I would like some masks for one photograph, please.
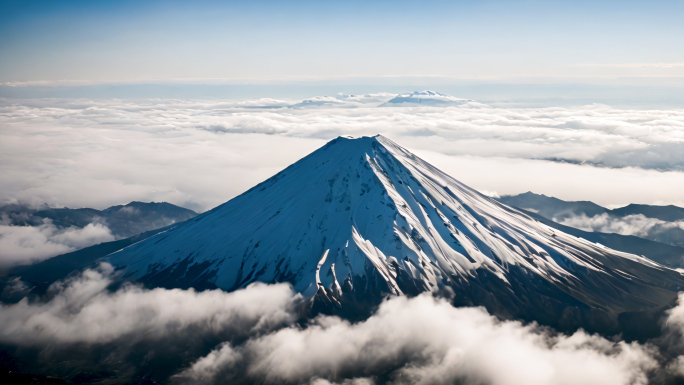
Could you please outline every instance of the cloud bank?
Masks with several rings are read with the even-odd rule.
[[[684,221],[665,221],[660,219],[647,217],[642,214],[636,214],[624,216],[617,216],[606,213],[590,217],[584,214],[571,216],[560,220],[554,218],[555,221],[567,226],[575,227],[581,230],[635,236],[676,246],[684,246]]]
[[[654,218],[649,218],[641,214],[629,215],[622,217],[613,216],[607,213],[589,217],[584,214],[563,219],[560,223],[564,225],[573,227],[587,231],[593,231],[609,233],[615,233],[623,235],[632,235],[642,237],[648,237],[651,232],[656,231],[660,232],[672,229],[680,229],[684,230],[684,221],[669,222]]]
[[[459,179],[494,196],[531,190],[572,200],[590,199],[607,206],[628,203],[680,203],[684,184],[684,110],[654,111],[623,110],[597,105],[573,108],[509,109],[483,105],[440,107],[378,107],[394,95],[346,95],[298,101],[265,99],[245,101],[103,100],[0,100],[0,202],[101,207],[132,201],[167,201],[203,211],[223,202],[275,173],[335,136],[384,134]],[[67,375],[74,366],[126,378],[153,376],[156,381],[223,383],[228,381],[328,384],[410,383],[569,384],[645,384],[650,378],[684,373],[684,332],[684,297],[668,316],[663,339],[643,344],[608,339],[579,331],[569,336],[533,325],[498,320],[479,308],[457,308],[427,295],[388,299],[370,319],[356,323],[323,316],[301,323],[301,299],[286,285],[257,285],[235,292],[152,289],[126,284],[118,287],[112,267],[104,265],[52,286],[47,297],[0,306],[0,342],[47,374],[57,369],[51,362],[59,357],[69,357],[56,374]],[[111,234],[102,224],[60,233],[48,223],[35,227],[0,226],[0,264],[33,261],[107,239]],[[619,223],[587,217],[575,225],[635,233],[651,225],[636,215]]]
[[[104,263],[96,270],[86,270],[79,276],[54,284],[50,289],[53,298],[44,303],[30,303],[26,297],[14,305],[0,305],[0,321],[3,325],[0,336],[2,342],[28,346],[35,345],[89,343],[107,343],[121,338],[134,339],[160,339],[195,327],[201,333],[219,333],[228,330],[237,333],[253,333],[284,323],[291,323],[293,314],[292,305],[298,298],[286,284],[269,286],[258,283],[247,289],[229,293],[218,290],[199,292],[193,290],[167,289],[146,290],[137,286],[125,285],[114,293],[108,292],[107,287],[113,283],[115,276],[112,265]]]
[[[454,308],[447,301],[424,294],[413,298],[391,297],[368,319],[355,323],[329,316],[319,316],[307,322],[301,322],[302,300],[287,284],[272,285],[256,284],[236,292],[152,289],[126,284],[112,291],[117,276],[110,265],[104,264],[98,268],[55,284],[43,300],[24,300],[12,305],[0,305],[0,345],[17,347],[16,353],[46,374],[74,373],[74,367],[83,370],[96,368],[107,377],[115,374],[120,379],[139,377],[178,384],[243,382],[254,383],[367,384],[383,383],[404,384],[448,384],[455,383],[504,385],[523,384],[647,384],[651,379],[677,376],[684,344],[673,338],[660,350],[652,343],[626,342],[588,334],[582,331],[567,335],[532,324],[499,320],[480,308]],[[680,336],[684,330],[684,296],[668,315],[665,332]]]
[[[197,292],[193,290],[161,289],[148,290],[138,286],[124,284],[114,291],[109,290],[117,285],[117,276],[110,265],[102,264],[99,268],[85,271],[81,274],[51,286],[45,298],[25,298],[14,304],[0,304],[0,354],[16,358],[2,363],[3,370],[10,370],[37,373],[69,379],[79,383],[115,379],[115,383],[138,382],[151,376],[158,382],[163,381],[223,341],[236,343],[293,323],[298,314],[295,307],[302,300],[287,284],[273,285],[257,284],[230,294],[219,290]],[[22,282],[12,282],[13,289],[27,291]],[[79,379],[79,373],[93,373],[84,379]],[[8,366],[13,362],[20,362],[21,366],[14,368]]]
[[[198,210],[206,210],[225,201],[265,179],[336,136],[384,134],[476,188],[500,194],[513,194],[530,190],[571,200],[590,199],[607,206],[639,202],[684,204],[680,192],[684,187],[684,110],[625,110],[599,105],[571,108],[498,108],[484,105],[436,107],[378,107],[394,95],[375,94],[371,95],[342,95],[299,100],[264,99],[236,101],[214,100],[68,100],[64,99],[0,100],[0,201],[102,208],[131,201],[165,201]]]
[[[225,343],[174,378],[183,384],[211,380],[217,383],[234,380],[234,376],[243,376],[268,383],[301,383],[313,378],[324,378],[331,381],[360,378],[372,374],[384,377],[396,384],[486,383],[496,385],[521,384],[646,384],[646,373],[657,365],[649,349],[637,344],[616,343],[580,331],[570,336],[552,334],[535,326],[524,326],[516,321],[501,322],[480,308],[455,308],[444,301],[422,295],[412,299],[398,297],[385,302],[374,316],[363,322],[352,324],[333,317],[319,317],[306,328],[286,328],[265,336],[251,340],[238,348]]]
[[[0,224],[0,270],[14,266],[32,264],[52,257],[96,244],[113,241],[115,237],[107,226],[97,223],[91,223],[82,228],[74,227],[59,229],[46,218],[43,225],[37,226],[13,226]]]

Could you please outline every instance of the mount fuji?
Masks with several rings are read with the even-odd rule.
[[[366,315],[387,296],[416,295],[426,291],[449,297],[455,305],[481,305],[500,317],[535,321],[564,330],[580,328],[607,333],[644,333],[664,309],[673,304],[684,284],[682,274],[641,256],[616,251],[552,228],[519,211],[483,195],[452,178],[383,136],[355,138],[339,137],[241,195],[209,211],[108,256],[107,260],[121,271],[124,277],[150,286],[240,289],[254,282],[289,282],[302,296],[312,299],[313,310],[356,317]]]

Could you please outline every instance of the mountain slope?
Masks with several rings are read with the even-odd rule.
[[[675,301],[677,292],[684,282],[680,274],[642,257],[618,252],[551,228],[460,183],[382,136],[355,139],[337,138],[254,188],[214,209],[109,256],[109,261],[123,270],[126,277],[155,286],[214,285],[230,291],[255,282],[291,282],[295,290],[315,299],[317,308],[354,315],[365,312],[387,295],[412,295],[426,290],[451,294],[456,305],[482,305],[500,316],[534,320],[564,329],[580,327],[609,332],[623,331],[632,314],[654,314]]]

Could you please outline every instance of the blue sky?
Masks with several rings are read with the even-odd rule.
[[[32,1],[7,0],[0,3],[0,83],[45,82],[49,84],[134,83],[213,83],[228,82],[271,83],[308,80],[426,77],[506,81],[599,82],[603,79],[636,78],[657,82],[659,78],[684,77],[684,51],[680,48],[684,37],[684,1],[430,1],[424,2],[392,1],[300,1],[286,2],[264,1],[239,2],[195,1],[191,2],[159,1]]]

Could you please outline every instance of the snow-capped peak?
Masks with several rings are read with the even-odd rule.
[[[461,304],[485,305],[501,313],[527,316],[538,311],[536,320],[558,321],[567,307],[570,314],[590,309],[593,318],[611,324],[621,312],[652,309],[676,299],[676,290],[683,285],[680,274],[639,256],[610,250],[551,228],[464,185],[383,136],[352,138],[338,137],[276,175],[226,203],[179,226],[109,256],[111,264],[122,267],[129,278],[170,286],[215,286],[230,291],[255,282],[290,282],[297,292],[339,308],[371,306],[387,295],[412,295],[425,291],[452,290]],[[573,319],[567,322],[584,322],[585,318]]]

